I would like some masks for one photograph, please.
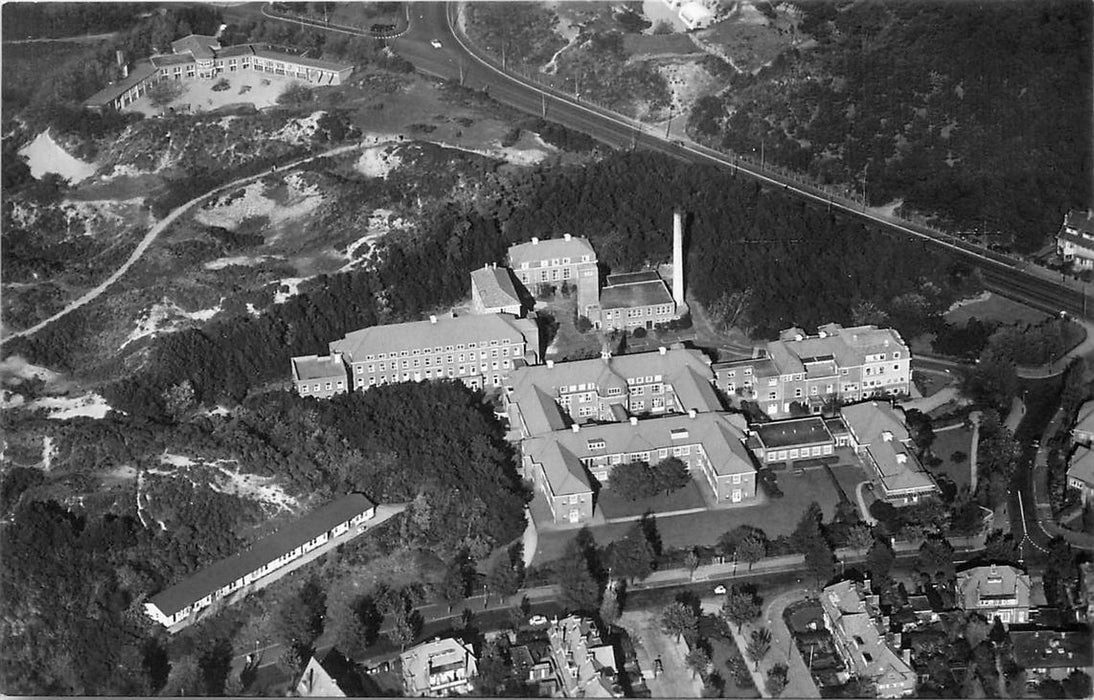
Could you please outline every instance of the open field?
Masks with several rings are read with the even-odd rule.
[[[1003,323],[1013,323],[1036,324],[1047,319],[1049,315],[996,294],[986,293],[986,299],[962,305],[945,314],[945,320],[950,323],[963,326],[970,319],[975,317],[982,321],[991,321]]]
[[[729,57],[737,68],[745,72],[752,72],[769,63],[783,51],[792,46],[798,35],[792,29],[797,23],[781,13],[773,21],[761,14],[751,3],[739,3],[737,11],[728,19],[695,33],[695,37],[702,43]]]

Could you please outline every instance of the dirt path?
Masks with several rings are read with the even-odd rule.
[[[340,147],[268,169],[260,173],[241,178],[215,188],[181,205],[168,214],[165,218],[154,224],[123,264],[104,281],[69,304],[55,314],[29,328],[13,333],[0,339],[0,345],[14,338],[30,336],[82,306],[96,299],[127,272],[141,258],[162,232],[196,204],[210,197],[262,178],[278,170],[287,170],[318,159],[342,154],[362,147],[363,142]]]

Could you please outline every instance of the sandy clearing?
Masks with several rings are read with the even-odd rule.
[[[537,149],[518,149],[514,147],[505,147],[478,149],[443,142],[433,141],[438,145],[445,148],[467,152],[493,158],[501,159],[516,165],[535,165],[548,157],[550,153]]]
[[[305,181],[300,174],[292,174],[283,180],[289,190],[289,204],[282,205],[265,195],[266,187],[263,182],[254,182],[243,189],[243,197],[224,196],[212,201],[193,215],[196,221],[209,226],[219,226],[234,231],[244,220],[261,217],[267,217],[271,223],[276,225],[288,220],[304,217],[312,212],[322,204],[325,197],[318,187]]]
[[[386,179],[389,173],[402,165],[401,157],[393,153],[394,146],[388,145],[369,148],[364,150],[356,165],[356,169],[367,177]]]
[[[274,296],[274,304],[283,304],[298,293],[299,285],[309,278],[282,278],[278,284],[278,290]],[[285,292],[280,291],[280,286],[286,286],[289,290]]]
[[[71,155],[55,142],[47,130],[41,133],[31,142],[18,151],[19,155],[24,156],[27,160],[32,176],[39,179],[48,173],[55,173],[75,184],[93,175],[96,169],[95,165],[81,160]]]
[[[49,369],[29,363],[20,355],[12,355],[0,361],[0,380],[6,383],[10,382],[17,385],[24,380],[36,378],[48,383],[57,379],[61,375]]]
[[[903,204],[903,199],[896,199],[884,205],[873,207],[869,207],[868,210],[875,215],[890,218],[895,218],[895,214]]]
[[[273,140],[278,140],[300,145],[311,141],[318,128],[318,120],[327,113],[323,111],[317,111],[306,117],[292,120],[266,138]]]
[[[42,461],[41,463],[43,471],[48,472],[52,469],[52,462],[57,453],[57,448],[54,444],[53,436],[43,436],[42,453]]]
[[[217,306],[193,312],[185,312],[173,302],[164,297],[163,302],[153,305],[137,323],[137,327],[129,334],[124,342],[119,346],[119,350],[142,337],[155,335],[159,333],[167,333],[176,331],[181,321],[185,319],[200,321],[208,321],[221,311],[223,298]]]
[[[283,256],[271,255],[260,255],[258,256],[239,256],[223,257],[207,262],[203,265],[204,269],[211,270],[218,270],[232,265],[247,266],[252,266],[264,263],[269,260],[274,260],[283,259]]]
[[[193,466],[197,463],[189,457],[165,452],[160,458],[160,463],[170,465],[176,467],[189,467]],[[164,472],[157,470],[150,470],[151,473],[170,476],[171,472]]]
[[[255,501],[280,511],[296,512],[300,506],[298,500],[287,493],[275,478],[240,472],[232,460],[219,460],[208,462],[183,455],[167,453],[160,456],[161,463],[175,468],[171,471],[156,469],[148,469],[147,473],[162,476],[167,476],[187,479],[196,486],[201,483],[218,492],[237,496]]]
[[[36,400],[27,406],[33,409],[41,408],[48,411],[48,419],[65,420],[83,416],[101,420],[112,408],[103,397],[95,393],[89,393],[78,397],[43,397]]]

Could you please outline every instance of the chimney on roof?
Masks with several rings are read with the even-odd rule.
[[[565,233],[567,234],[564,234],[564,240],[566,241],[570,241],[572,237],[573,236],[569,233]]]
[[[531,241],[532,245],[538,245],[539,241],[538,237],[532,237]]]
[[[629,417],[629,421],[630,425],[635,426],[639,425],[638,424],[638,418],[634,416],[630,416],[632,417]]]
[[[890,431],[883,431],[881,435],[883,442],[889,442],[893,440],[893,433]]]
[[[601,353],[601,357],[606,363],[610,362],[612,356],[610,351],[604,348]]]
[[[688,416],[693,419],[696,418],[697,414],[697,410],[693,408],[688,410]]]
[[[658,348],[660,355],[666,355],[667,351],[667,349],[665,346],[661,346]]]
[[[437,319],[436,315],[430,315],[429,319],[431,324],[436,324],[437,320]]]
[[[823,339],[827,337],[827,332],[822,330],[818,330],[818,337]]]
[[[896,460],[898,464],[905,464],[907,461],[907,455],[903,454],[897,454],[896,456]]]
[[[799,333],[794,335],[794,340],[797,341],[801,341],[805,338],[804,337],[803,335]]]
[[[552,369],[554,365],[554,361],[550,359],[546,360],[546,366],[548,369]]]
[[[580,431],[580,425],[576,423],[571,426],[572,430],[572,432],[577,433]]]

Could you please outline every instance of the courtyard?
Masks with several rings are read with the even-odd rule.
[[[208,112],[229,106],[252,105],[258,110],[276,105],[279,98],[289,86],[300,81],[270,73],[242,71],[225,74],[213,79],[183,79],[178,81],[182,92],[162,108],[153,106],[149,92],[127,107],[124,111],[138,111],[150,117],[159,115],[172,110],[176,112],[193,113]],[[227,87],[223,88],[222,80],[227,82]],[[212,89],[219,84],[218,90]]]

